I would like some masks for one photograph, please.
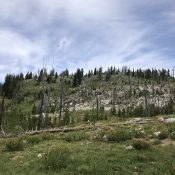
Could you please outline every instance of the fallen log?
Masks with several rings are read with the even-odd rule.
[[[60,128],[46,129],[34,131],[30,131],[23,133],[6,133],[6,135],[0,135],[0,138],[7,138],[16,137],[24,135],[38,135],[44,133],[53,133],[68,132],[80,131],[87,130],[95,130],[98,128],[91,126],[87,127],[83,127],[71,128]]]
[[[72,128],[59,128],[47,129],[35,131],[31,131],[24,133],[27,135],[35,135],[45,133],[55,133],[64,132],[68,132],[79,131],[86,130],[97,129],[95,127],[89,126],[91,127],[86,127]]]
[[[0,138],[1,138],[4,137],[2,138],[18,137],[24,135],[37,135],[45,133],[54,133],[69,132],[79,131],[88,130],[106,129],[110,129],[112,127],[106,126],[97,125],[95,126],[82,127],[66,128],[58,128],[46,129],[33,131],[29,131],[20,133],[6,133],[6,135],[5,136],[1,136],[0,134]]]

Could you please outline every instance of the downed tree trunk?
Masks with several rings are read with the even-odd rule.
[[[29,135],[33,135],[45,133],[54,133],[65,132],[69,132],[78,131],[85,130],[96,129],[94,127],[90,126],[91,127],[87,127],[75,128],[57,128],[45,130],[33,131],[26,132],[25,134]]]
[[[82,127],[70,128],[61,128],[45,129],[41,130],[31,131],[20,133],[6,133],[6,135],[2,137],[6,138],[16,137],[24,135],[28,135],[32,136],[33,135],[37,135],[45,133],[54,133],[69,132],[80,131],[91,130],[95,130],[99,129],[102,130],[100,129],[107,130],[112,128],[109,126],[105,126],[97,125],[95,126]],[[2,136],[0,134],[0,139]]]

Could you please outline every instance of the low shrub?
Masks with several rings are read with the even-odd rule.
[[[156,137],[160,140],[162,140],[168,138],[169,134],[167,130],[165,130],[161,131],[161,133]]]
[[[41,136],[43,140],[51,140],[55,139],[55,135],[50,133],[43,133]]]
[[[107,140],[110,141],[115,142],[119,142],[128,140],[132,139],[132,132],[129,131],[124,129],[119,129],[121,130],[113,130],[106,133]]]
[[[93,140],[98,141],[103,141],[103,137],[106,136],[106,132],[103,130],[99,130],[101,131],[97,131],[94,135],[95,136],[91,137]]]
[[[171,152],[171,155],[174,160],[175,160],[175,149],[174,146]]]
[[[132,146],[136,149],[139,150],[145,149],[149,149],[150,147],[150,143],[147,141],[143,139],[135,139],[133,142]]]
[[[84,116],[83,120],[86,121],[90,120],[91,118],[90,114],[87,112],[86,112]]]
[[[43,140],[41,136],[30,136],[26,139],[27,141],[27,143],[32,144],[37,144]]]
[[[153,143],[153,145],[158,145],[162,142],[158,139],[155,139]]]
[[[73,133],[69,133],[65,135],[63,139],[67,141],[68,142],[75,142],[83,140],[88,139],[88,135],[84,132],[71,132]]]
[[[170,123],[166,125],[168,131],[171,133],[175,131],[175,123]]]
[[[144,131],[138,130],[133,130],[132,133],[133,133],[133,137],[138,138],[145,138],[146,135]]]
[[[24,144],[22,140],[18,138],[19,139],[12,139],[8,140],[5,144],[5,150],[8,151],[23,151],[24,149]]]
[[[173,140],[175,140],[175,131],[170,134],[170,138]]]
[[[134,157],[134,159],[135,161],[140,162],[146,163],[147,162],[154,162],[155,160],[155,158],[151,155],[144,155],[140,154],[142,155],[138,154]]]
[[[67,148],[63,148],[59,147],[60,148],[53,148],[47,153],[46,154],[43,160],[41,161],[43,161],[44,169],[49,170],[55,171],[63,169],[65,169],[70,162],[71,161],[70,154],[69,150]]]

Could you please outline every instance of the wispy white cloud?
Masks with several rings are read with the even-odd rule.
[[[2,80],[6,73],[19,73],[21,70],[25,72],[29,70],[37,71],[41,66],[42,59],[45,57],[45,63],[51,69],[54,57],[55,68],[60,71],[68,67],[72,72],[79,67],[83,67],[86,70],[96,67],[103,66],[103,67],[128,65],[130,67],[170,67],[174,65],[172,57],[175,56],[173,52],[175,43],[174,32],[174,24],[175,18],[173,6],[175,3],[173,0],[165,0],[155,1],[147,0],[145,1],[135,0],[82,0],[14,0],[0,0],[0,79]]]
[[[9,30],[0,30],[0,71],[1,73],[0,78],[2,79],[5,75],[7,73],[18,73],[22,71],[25,72],[29,71],[28,69],[29,65],[30,67],[32,66],[35,70],[40,67],[41,59],[42,61],[42,56],[45,52],[44,47],[37,41],[32,41],[28,38],[24,37],[24,36]]]

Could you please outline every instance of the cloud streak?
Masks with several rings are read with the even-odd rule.
[[[37,72],[38,68],[41,68],[43,56],[49,69],[52,67],[54,56],[54,66],[59,72],[66,68],[75,71],[78,67],[82,67],[86,70],[101,66],[105,68],[109,66],[119,66],[126,65],[130,67],[143,67],[172,68],[174,65],[175,30],[174,26],[175,20],[175,2],[172,0],[166,0],[154,1],[148,0],[144,1],[136,0],[108,0],[110,1],[102,0],[44,0],[14,0],[12,1],[8,0],[4,1],[0,0],[1,5],[0,10],[0,79],[3,80],[6,73],[15,73],[31,71]],[[59,48],[56,47],[59,43]]]

